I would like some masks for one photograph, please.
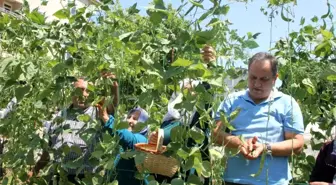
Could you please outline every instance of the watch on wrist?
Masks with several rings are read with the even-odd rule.
[[[265,144],[265,149],[266,153],[271,155],[272,153],[272,149],[270,144],[268,143]]]

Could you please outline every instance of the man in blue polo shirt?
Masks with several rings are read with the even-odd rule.
[[[288,184],[292,177],[290,171],[288,160],[289,155],[301,153],[304,143],[303,135],[304,131],[303,117],[298,103],[290,96],[280,92],[274,88],[275,82],[278,76],[277,71],[278,66],[275,57],[266,53],[257,53],[249,60],[248,67],[248,90],[237,92],[229,95],[221,104],[215,116],[216,122],[216,127],[214,133],[215,142],[224,146],[240,151],[239,154],[228,158],[224,179],[227,184],[241,184],[264,185],[267,183],[271,185],[283,185]],[[234,128],[230,133],[226,132],[221,117],[221,111],[228,118],[236,109],[240,109],[238,116],[231,120],[227,119]],[[257,174],[261,161],[261,157],[264,152],[267,153],[263,169],[259,175],[252,177],[251,174]],[[241,135],[244,139],[240,139]]]

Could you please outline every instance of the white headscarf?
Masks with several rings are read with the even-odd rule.
[[[182,101],[183,94],[182,94],[179,92],[174,92],[171,97],[168,103],[168,110],[163,119],[163,122],[171,120],[180,120],[184,122],[185,123],[184,117],[190,117],[189,124],[190,124],[192,116],[193,116],[196,111],[195,107],[194,110],[191,112],[189,112],[183,109],[179,110],[175,109],[175,105],[181,103]],[[187,78],[179,82],[180,87],[181,89],[185,87],[186,85],[191,84],[192,87],[196,87],[200,82],[199,80],[195,80]]]

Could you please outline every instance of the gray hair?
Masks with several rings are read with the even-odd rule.
[[[252,63],[257,62],[263,62],[268,61],[270,62],[273,76],[277,76],[276,75],[278,71],[278,63],[275,57],[272,55],[268,53],[264,52],[259,52],[257,53],[250,58],[248,62],[248,70],[249,70]]]

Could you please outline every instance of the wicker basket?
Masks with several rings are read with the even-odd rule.
[[[158,142],[157,144],[143,143],[141,143],[135,144],[135,148],[140,151],[141,151],[147,154],[146,155],[143,164],[138,165],[136,166],[139,172],[144,172],[142,171],[148,170],[150,173],[157,174],[169,177],[173,177],[180,167],[179,161],[172,157],[168,157],[161,154],[166,151],[166,146],[162,146],[163,140],[163,131],[161,128],[159,131]]]

